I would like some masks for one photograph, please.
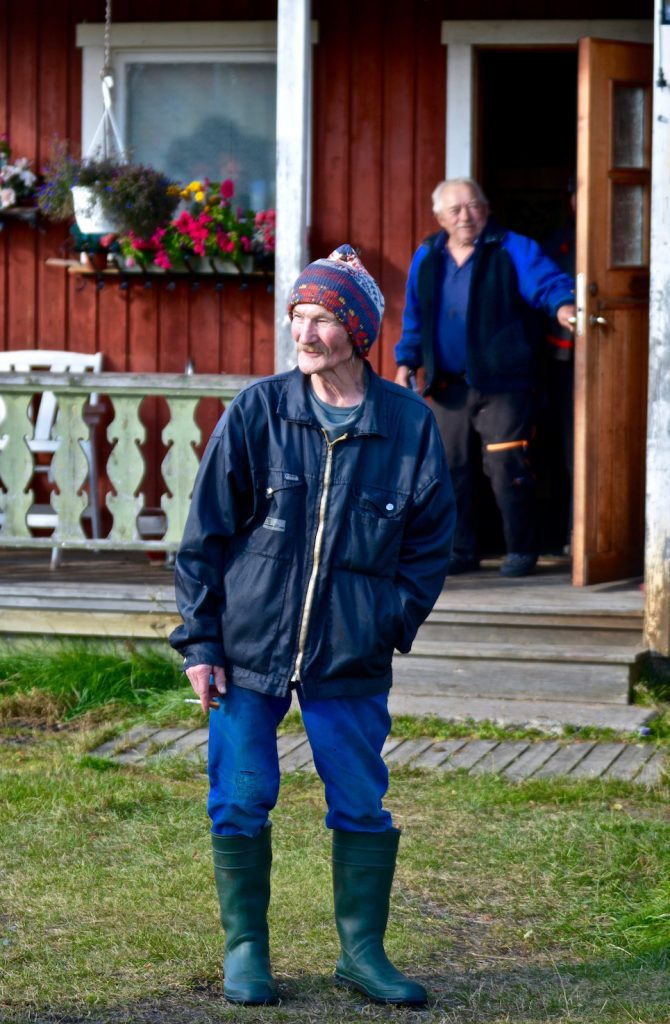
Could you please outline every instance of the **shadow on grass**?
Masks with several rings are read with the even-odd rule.
[[[143,1001],[105,1007],[64,1007],[24,1008],[0,1006],[2,1024],[217,1024],[221,1022],[275,1022],[283,1024],[351,1024],[369,1021],[383,1021],[394,1024],[413,1021],[425,1024],[548,1024],[552,1022],[578,1022],[584,1024],[629,1024],[633,1021],[648,1024],[667,1024],[670,1001],[670,954],[663,952],[637,957],[622,957],[570,964],[465,970],[461,967],[439,972],[422,972],[416,977],[429,988],[430,1002],[424,1010],[375,1005],[356,992],[338,985],[330,975],[310,974],[278,979],[281,1001],[277,1007],[238,1007],[224,1002],[221,982],[194,983],[189,990],[149,996]]]

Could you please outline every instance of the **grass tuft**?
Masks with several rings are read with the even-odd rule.
[[[171,659],[150,649],[139,650],[129,645],[126,656],[114,651],[79,642],[64,643],[59,649],[46,651],[39,648],[17,652],[0,651],[0,693],[4,698],[1,703],[3,717],[20,717],[29,707],[37,712],[36,716],[42,719],[55,716],[66,721],[112,703],[126,707],[143,707],[151,704],[156,696],[183,686],[183,677]]]

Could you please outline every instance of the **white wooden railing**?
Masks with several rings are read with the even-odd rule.
[[[0,375],[0,547],[68,549],[175,551],[181,539],[198,462],[195,447],[203,440],[194,416],[201,399],[215,397],[224,405],[255,378],[221,375],[126,374],[109,373],[59,374],[40,373]],[[140,405],[147,396],[165,398],[170,418],[156,439],[168,448],[159,470],[167,491],[160,496],[160,508],[147,508],[142,487],[147,467],[140,447],[147,439],[147,429],[140,419]],[[57,395],[58,413],[53,431],[55,449],[49,470],[49,506],[35,504],[35,456],[26,442],[33,436],[33,409],[43,391]],[[105,433],[111,449],[105,463],[98,463],[97,472],[112,485],[104,494],[104,504],[111,517],[111,527],[105,536],[88,537],[83,524],[100,492],[85,451],[89,438],[95,451],[100,451],[100,436],[96,437],[96,410],[103,410],[109,401],[114,413]],[[90,395],[98,396],[93,407],[90,402]]]

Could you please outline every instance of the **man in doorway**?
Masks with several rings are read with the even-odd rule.
[[[231,404],[211,437],[197,477],[183,541],[176,559],[176,597],[183,622],[171,635],[171,644],[184,655],[184,669],[209,718],[209,801],[216,882],[225,933],[224,995],[238,1004],[274,1004],[279,997],[270,972],[267,914],[270,896],[271,834],[269,815],[279,795],[279,774],[276,732],[296,693],[318,773],[325,784],[326,825],[331,829],[335,918],[342,948],[335,977],[381,1003],[424,1005],[427,991],[395,968],[386,958],[383,942],[400,833],[382,802],[389,780],[381,752],[391,724],[387,708],[393,650],[407,652],[442,587],[448,565],[456,510],[443,448],[431,409],[419,398],[376,375],[365,358],[379,331],[384,302],[380,290],[349,245],[303,270],[290,292],[288,309],[297,350],[297,369],[249,385]]]
[[[503,229],[490,218],[488,203],[479,185],[471,179],[459,178],[439,183],[433,194],[433,210],[441,230],[425,239],[412,259],[407,285],[402,335],[396,347],[397,383],[409,388],[414,371],[423,366],[425,377],[424,394],[430,397],[445,448],[457,502],[457,525],[449,574],[471,571],[479,567],[473,495],[478,465],[473,446],[477,439],[481,447],[483,468],[490,480],[503,525],[506,553],[500,572],[505,577],[521,577],[533,571],[537,558],[533,478],[527,454],[533,431],[535,405],[537,309],[557,318],[561,326],[569,326],[574,315],[573,280],[558,269],[533,240]]]

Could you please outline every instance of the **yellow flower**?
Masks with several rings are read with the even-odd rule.
[[[201,190],[202,186],[200,182],[196,180],[191,182],[187,187],[187,190],[191,192],[197,192]]]
[[[195,197],[196,201],[201,202],[205,199],[205,195],[204,191],[200,190],[195,192]]]
[[[189,189],[185,189],[180,192],[181,197],[185,199],[188,199],[190,195]]]

